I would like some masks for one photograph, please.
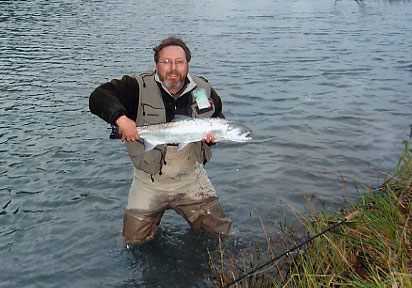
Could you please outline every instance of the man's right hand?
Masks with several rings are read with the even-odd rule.
[[[121,115],[115,122],[115,123],[119,128],[119,130],[122,135],[121,141],[123,142],[126,140],[127,142],[131,141],[132,142],[136,141],[140,139],[140,136],[137,131],[135,121],[131,120],[131,119],[124,115]]]

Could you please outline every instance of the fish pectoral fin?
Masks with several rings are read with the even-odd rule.
[[[146,140],[144,140],[144,151],[147,152],[152,150],[158,145],[155,143],[153,143]]]
[[[179,143],[178,145],[178,149],[177,150],[179,151],[183,149],[185,148],[183,147],[185,147],[190,143]]]

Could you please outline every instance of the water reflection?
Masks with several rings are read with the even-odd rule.
[[[203,287],[207,286],[210,270],[205,265],[209,260],[209,256],[208,251],[213,251],[218,249],[218,240],[206,236],[202,233],[192,230],[187,230],[185,233],[178,235],[173,231],[160,228],[155,239],[129,251],[130,255],[130,269],[137,271],[142,274],[142,279],[140,283],[134,278],[120,287],[135,287],[140,285],[144,285],[148,287],[163,287],[164,283],[168,283],[168,287]],[[163,263],[160,267],[158,263]]]

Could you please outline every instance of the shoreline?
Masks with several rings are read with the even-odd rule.
[[[334,213],[316,210],[310,214],[293,211],[304,229],[296,230],[292,227],[286,227],[283,235],[275,241],[266,235],[268,247],[266,255],[262,256],[260,252],[253,255],[241,253],[241,259],[235,259],[220,248],[218,261],[210,260],[210,267],[215,276],[211,282],[214,287],[364,287],[412,287],[412,154],[408,141],[404,141],[405,147],[395,172],[376,189],[365,187],[358,202],[344,211]],[[287,251],[291,247],[299,247],[290,252],[277,259],[272,251]],[[333,229],[329,230],[334,225]]]

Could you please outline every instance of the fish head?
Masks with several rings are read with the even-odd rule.
[[[252,130],[249,128],[245,126],[238,123],[230,123],[227,130],[227,138],[231,140],[231,141],[242,142],[248,141],[252,139]]]

